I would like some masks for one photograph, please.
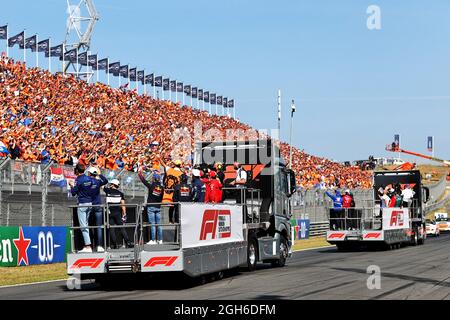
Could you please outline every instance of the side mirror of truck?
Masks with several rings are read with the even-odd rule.
[[[289,169],[286,171],[288,176],[288,188],[289,196],[291,196],[295,193],[297,189],[296,184],[296,176],[294,171],[290,169]]]
[[[428,187],[423,187],[422,190],[422,198],[424,203],[427,203],[429,201],[430,197],[430,191]]]

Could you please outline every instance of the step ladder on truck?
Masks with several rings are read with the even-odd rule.
[[[100,229],[104,236],[104,252],[79,253],[83,246],[82,239],[76,216],[77,207],[73,207],[74,217],[71,229],[72,241],[72,251],[67,258],[67,271],[69,275],[78,274],[81,279],[108,279],[108,275],[115,273],[150,273],[154,274],[172,272],[183,273],[193,278],[214,274],[221,274],[225,271],[245,265],[249,270],[254,270],[258,262],[270,263],[274,266],[283,267],[291,253],[292,242],[290,220],[292,214],[291,197],[296,189],[294,171],[287,169],[280,155],[278,146],[270,140],[251,141],[203,142],[196,144],[194,165],[208,166],[216,162],[224,163],[225,170],[225,186],[223,203],[200,203],[140,204],[127,206],[127,223],[122,226],[111,226],[108,220],[108,215],[104,215],[104,221]],[[164,223],[157,225],[163,229],[163,244],[147,244],[150,226],[145,209],[148,205],[161,205],[161,213],[163,217],[166,209],[173,207],[178,210],[179,222],[174,224]],[[120,228],[126,228],[134,242],[134,248],[109,249],[109,233]],[[234,161],[239,161],[250,175],[248,185],[238,188],[229,184],[235,177],[233,165]],[[108,213],[108,205],[103,205],[103,211]],[[95,230],[98,226],[91,226],[90,230]]]
[[[327,241],[331,244],[337,246],[338,250],[363,247],[373,247],[394,249],[404,245],[421,245],[425,243],[426,233],[424,205],[429,199],[429,190],[422,185],[420,170],[410,171],[384,171],[374,172],[373,182],[374,196],[373,205],[361,207],[336,209],[332,207],[329,211],[329,231],[327,231]],[[404,203],[397,207],[382,207],[379,192],[386,188],[396,188],[401,191],[409,186],[415,195],[408,204]]]

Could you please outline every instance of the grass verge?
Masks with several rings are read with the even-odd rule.
[[[16,267],[0,267],[0,286],[12,285],[46,281],[64,279],[68,277],[66,271],[66,263],[56,263],[58,264],[39,265]]]

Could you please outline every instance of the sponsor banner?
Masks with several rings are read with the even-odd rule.
[[[328,231],[327,234],[327,241],[345,241],[347,233],[349,233],[346,231]]]
[[[383,230],[391,230],[406,229],[410,228],[409,211],[408,209],[392,208],[383,208]]]
[[[235,242],[244,241],[242,213],[241,207],[229,205],[197,204],[183,204],[181,206],[181,218],[182,238],[183,248],[188,248]]]
[[[161,251],[151,252],[141,251],[141,269],[143,272],[150,271],[158,272],[177,271],[183,271],[183,255],[181,251]]]
[[[309,238],[310,224],[310,220],[308,219],[300,219],[297,221],[297,225],[295,227],[295,239],[302,240],[308,239]]]
[[[67,270],[68,274],[82,274],[80,273],[86,274],[105,273],[106,271],[105,262],[106,264],[107,253],[85,253],[81,254],[67,254]]]
[[[363,231],[363,240],[366,241],[383,241],[384,239],[384,235],[383,231]]]
[[[29,265],[59,263],[66,261],[66,255],[70,250],[70,235],[67,227],[0,227],[0,267],[19,266],[25,266]]]

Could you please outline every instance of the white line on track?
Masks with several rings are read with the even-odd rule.
[[[4,288],[18,287],[23,286],[33,285],[40,284],[50,283],[57,282],[65,281],[68,279],[61,279],[57,280],[54,280],[38,282],[28,283],[18,284],[14,285],[10,285],[0,286],[0,290]]]

